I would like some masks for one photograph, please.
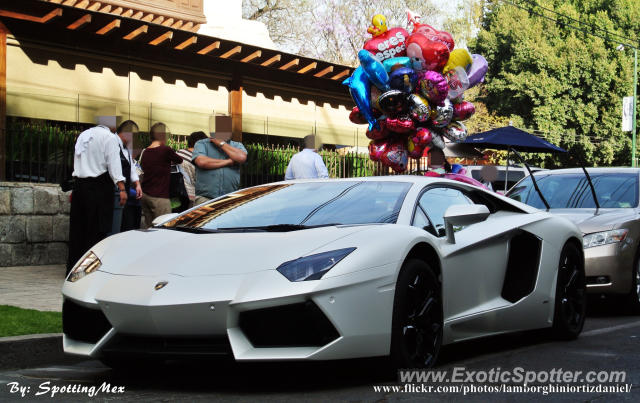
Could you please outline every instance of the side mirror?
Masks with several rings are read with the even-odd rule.
[[[170,220],[178,216],[180,214],[176,213],[168,213],[170,214],[166,214],[156,217],[152,222],[152,226],[155,226]]]
[[[473,204],[469,205],[466,204],[462,205],[453,205],[447,208],[444,215],[445,230],[446,232],[448,242],[455,243],[454,226],[465,226],[484,221],[490,214],[489,209],[484,205]]]

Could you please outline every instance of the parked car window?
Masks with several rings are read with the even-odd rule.
[[[301,225],[312,226],[334,224],[395,223],[411,183],[382,181],[336,181],[332,182],[317,182],[268,185],[241,190],[206,204],[194,210],[189,211],[164,225],[165,227],[194,228],[213,230],[228,228],[246,228],[285,225]]]
[[[438,187],[427,190],[420,198],[418,203],[427,215],[430,222],[428,226],[427,230],[437,236],[445,236],[444,214],[448,207],[453,205],[468,204],[473,204],[473,201],[466,196],[462,191],[456,189],[444,187]]]
[[[573,174],[557,174],[541,176],[536,176],[537,183],[541,191],[551,208],[596,208],[590,187],[584,174],[580,173]],[[638,175],[634,173],[607,173],[603,174],[590,174],[599,203],[601,208],[630,208],[638,206]],[[546,208],[533,186],[531,178],[526,178],[509,192],[508,196],[512,198],[537,208]]]

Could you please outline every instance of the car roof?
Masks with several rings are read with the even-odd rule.
[[[593,168],[586,168],[589,174],[624,173],[633,173],[640,174],[640,168],[622,167],[597,167]],[[582,168],[565,168],[563,169],[557,169],[538,172],[535,173],[536,176],[545,175],[575,174],[584,174]]]
[[[388,176],[355,177],[351,178],[334,178],[312,179],[301,179],[269,183],[268,185],[288,183],[302,183],[325,182],[334,182],[338,181],[355,182],[366,182],[370,181],[375,182],[401,182],[417,184],[426,184],[440,182],[447,182],[462,183],[442,178],[421,176],[419,175],[392,175]]]

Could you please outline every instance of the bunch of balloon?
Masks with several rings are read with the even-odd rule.
[[[457,48],[451,35],[420,22],[420,17],[408,11],[408,21],[412,29],[411,33],[400,27],[388,28],[385,16],[375,15],[368,30],[372,36],[358,53],[360,65],[343,83],[348,86],[353,99],[356,105],[350,113],[350,120],[357,124],[368,124],[366,136],[372,140],[369,146],[370,159],[380,162],[398,172],[405,172],[409,158],[419,159],[432,147],[445,148],[444,137],[453,142],[462,142],[467,136],[467,131],[462,121],[470,118],[475,112],[473,104],[464,100],[464,91],[483,82],[488,68],[485,58],[480,55],[472,55],[465,49]]]

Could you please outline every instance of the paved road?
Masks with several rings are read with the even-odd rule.
[[[123,374],[114,373],[96,361],[85,361],[74,364],[62,364],[39,368],[0,372],[0,401],[6,402],[36,400],[35,394],[41,386],[46,387],[73,385],[98,386],[105,382],[126,388],[123,394],[109,395],[102,392],[96,397],[101,400],[178,401],[232,400],[237,401],[358,401],[417,400],[446,401],[461,400],[463,395],[455,393],[440,394],[375,392],[372,385],[399,385],[395,375],[384,371],[382,360],[354,360],[332,363],[300,364],[238,365],[222,362],[194,364],[174,363],[161,369]],[[600,392],[573,394],[554,394],[546,397],[535,393],[517,394],[473,394],[465,397],[475,401],[539,401],[543,400],[564,401],[640,401],[640,354],[640,316],[618,315],[619,307],[606,305],[603,309],[591,312],[582,335],[577,341],[567,342],[551,341],[538,331],[463,343],[444,349],[438,369],[452,371],[455,366],[475,371],[500,367],[502,371],[522,367],[528,371],[540,371],[558,368],[583,371],[625,370],[628,376],[624,383],[633,385],[630,392],[613,394]],[[86,394],[59,394],[54,397],[68,401],[90,401]],[[11,382],[30,388],[24,400],[18,393],[10,393]]]

